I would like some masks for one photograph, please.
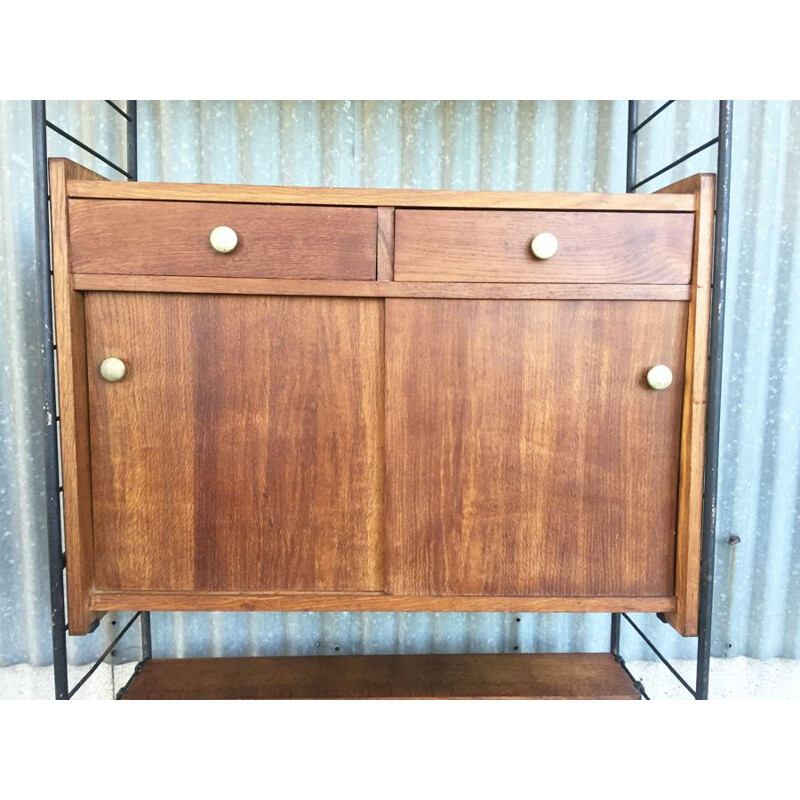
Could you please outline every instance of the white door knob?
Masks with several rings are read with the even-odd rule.
[[[126,367],[123,361],[114,357],[110,357],[105,359],[101,362],[99,370],[102,378],[108,382],[119,382],[124,376],[126,371]]]
[[[215,251],[222,253],[228,253],[234,250],[238,243],[238,237],[236,233],[232,228],[225,226],[220,226],[211,231],[210,238],[210,242]]]
[[[648,385],[653,389],[658,390],[663,390],[669,387],[672,383],[673,375],[669,367],[665,365],[656,365],[649,370],[646,377]]]
[[[554,256],[558,249],[558,243],[557,239],[553,234],[544,232],[539,234],[534,237],[531,243],[531,249],[535,257],[540,260],[545,260]]]

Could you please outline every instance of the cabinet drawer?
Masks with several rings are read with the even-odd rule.
[[[694,215],[685,213],[474,211],[445,210],[439,211],[397,209],[396,215],[395,280],[418,281],[646,284],[687,284],[691,276]],[[531,245],[539,234],[552,234],[557,244],[556,253],[546,259],[534,256]]]
[[[70,251],[71,270],[76,273],[131,274],[313,279],[374,280],[376,276],[377,210],[373,208],[188,202],[73,199],[69,203]],[[216,252],[210,241],[210,233],[222,225],[236,232],[236,245],[229,253]]]

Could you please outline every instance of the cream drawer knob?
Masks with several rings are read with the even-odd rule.
[[[123,379],[126,372],[126,367],[123,361],[114,357],[104,358],[100,365],[100,373],[102,378],[108,382],[117,382]]]
[[[539,234],[534,237],[531,243],[531,249],[536,259],[543,260],[549,259],[555,255],[558,249],[558,243],[557,239],[553,234],[544,232]]]
[[[668,366],[664,365],[656,365],[649,370],[646,377],[648,385],[655,390],[663,390],[667,388],[671,385],[673,378],[672,372]]]
[[[214,250],[220,253],[228,253],[234,250],[238,243],[238,237],[235,231],[231,228],[227,226],[220,226],[211,231],[210,238],[210,242]]]

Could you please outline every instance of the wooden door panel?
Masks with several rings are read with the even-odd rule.
[[[244,591],[295,590],[379,590],[383,588],[383,357],[381,300],[368,299],[117,293],[87,293],[86,303],[96,580],[99,589]],[[105,383],[97,369],[105,356],[117,356],[127,364],[126,377],[118,383]]]
[[[386,300],[387,462],[387,545],[389,590],[395,594],[573,596],[652,596],[673,594],[676,496],[687,304],[678,302],[434,300]],[[670,365],[675,377],[670,389],[654,392],[644,381],[648,367],[660,363]]]

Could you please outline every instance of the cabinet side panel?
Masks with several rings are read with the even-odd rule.
[[[674,302],[403,300],[387,300],[387,538],[390,590],[395,594],[562,596],[653,596],[673,594],[677,475],[687,303]],[[659,363],[670,366],[676,379],[667,391],[652,391],[644,380],[648,368]]]
[[[707,401],[709,323],[711,304],[711,279],[713,255],[715,178],[712,174],[696,175],[664,188],[660,192],[685,194],[694,193],[696,206],[694,218],[694,240],[690,310],[688,322],[686,357],[686,379],[683,405],[676,561],[676,581],[677,611],[666,615],[670,624],[684,636],[697,636],[698,623],[705,442]]]
[[[383,590],[383,420],[382,301],[373,299],[91,293],[87,300],[89,351],[94,362],[113,354],[129,366],[124,380],[113,385],[90,379],[98,583],[105,589],[239,591]]]
[[[94,584],[93,561],[93,527],[91,505],[91,481],[83,294],[73,290],[70,277],[71,252],[68,231],[68,181],[74,179],[104,181],[102,177],[66,159],[50,159],[49,166],[51,205],[53,292],[56,333],[59,398],[61,469],[62,474],[68,613],[68,628],[71,635],[88,634],[95,619],[103,615],[89,610],[89,594]]]

